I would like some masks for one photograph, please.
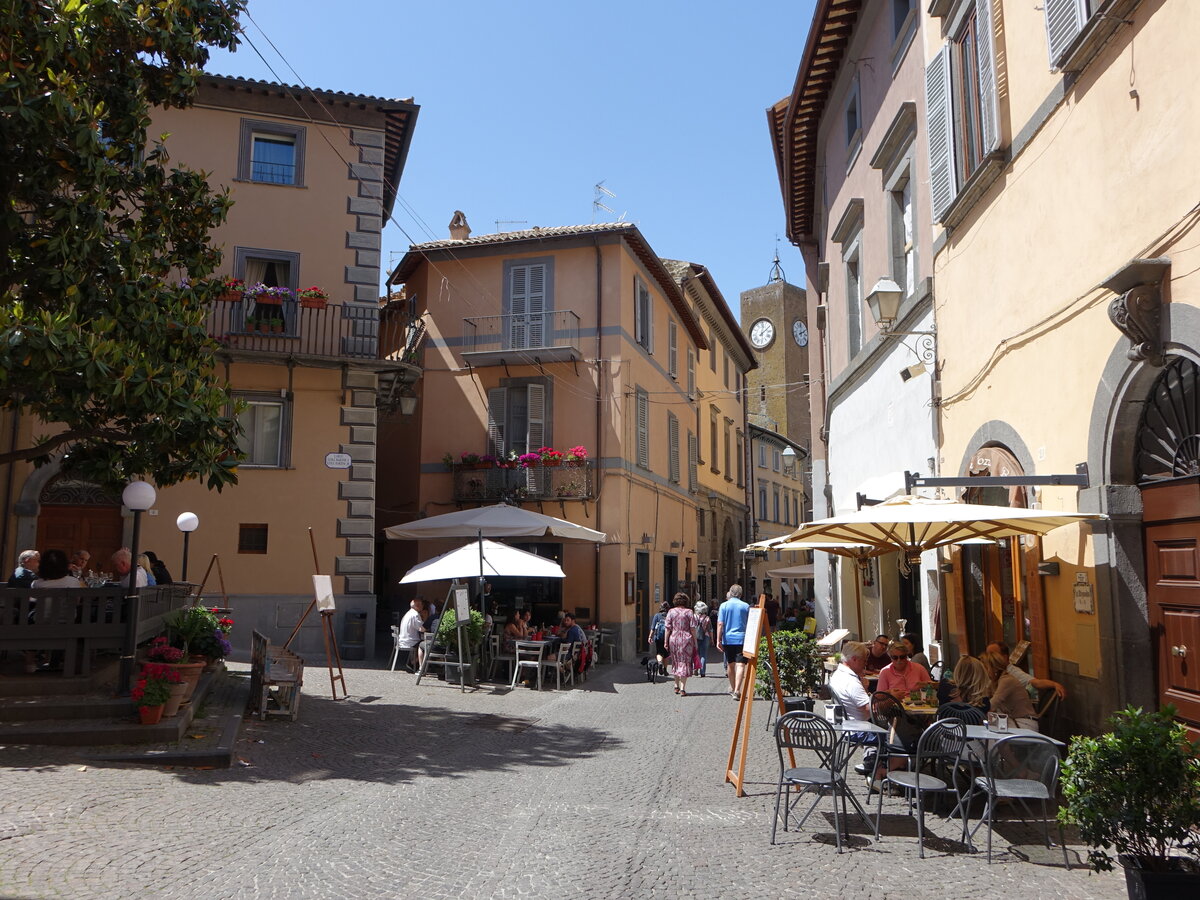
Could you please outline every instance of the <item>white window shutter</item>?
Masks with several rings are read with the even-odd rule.
[[[977,40],[976,47],[980,87],[980,113],[982,133],[982,149],[985,155],[998,148],[1000,142],[998,100],[996,82],[992,11],[992,0],[976,0],[977,20]]]
[[[694,399],[696,391],[695,372],[695,351],[689,346],[687,349],[687,392],[689,399]]]
[[[648,395],[640,390],[637,394],[637,459],[638,465],[644,468],[649,468],[649,420]]]
[[[510,349],[522,349],[528,347],[529,282],[529,266],[515,266],[510,269],[509,344]]]
[[[530,348],[538,348],[545,347],[547,302],[546,291],[546,266],[542,264],[528,266],[528,291],[527,298],[528,320],[528,342],[526,346]]]
[[[698,476],[697,472],[698,460],[698,442],[697,435],[689,430],[687,436],[688,466],[688,487],[690,491],[695,492],[698,486]]]
[[[501,388],[488,389],[488,427],[489,453],[497,456],[505,452],[506,448],[505,439],[505,428],[508,388]]]
[[[528,422],[527,429],[526,452],[535,452],[546,445],[545,412],[545,386],[536,384],[529,384],[526,389],[527,393]],[[529,492],[535,496],[544,493],[546,470],[539,466],[526,469],[526,485]]]
[[[948,45],[944,45],[926,69],[926,103],[931,205],[934,222],[940,222],[957,193],[957,183],[954,162],[953,127],[950,69],[950,49]]]
[[[680,452],[678,419],[674,414],[668,413],[668,436],[669,480],[677,484],[680,480]]]
[[[635,277],[634,287],[635,325],[634,334],[635,342],[644,345],[645,341],[644,330],[644,308],[641,284],[639,279]]]
[[[1082,30],[1087,18],[1084,0],[1044,0],[1045,14],[1050,67],[1054,71],[1058,70],[1061,57],[1066,49]]]
[[[672,319],[668,324],[668,363],[669,373],[672,378],[676,378],[678,374],[677,355],[677,323]]]

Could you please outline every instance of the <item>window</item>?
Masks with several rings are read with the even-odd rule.
[[[731,428],[733,420],[725,417],[724,421],[723,442],[724,470],[726,481],[733,481],[731,459]]]
[[[912,185],[908,167],[904,166],[898,181],[889,189],[889,217],[893,280],[904,289],[904,297],[910,297],[915,293],[916,259],[913,216]]]
[[[773,521],[777,523],[780,521],[780,494],[777,487],[773,489]]]
[[[845,109],[846,141],[847,147],[851,148],[850,158],[852,162],[857,150],[861,145],[862,139],[861,127],[862,123],[861,114],[861,100],[859,82],[856,76],[851,86]]]
[[[718,451],[719,445],[718,426],[718,410],[715,405],[710,408],[710,459],[711,471],[715,473],[720,471]]]
[[[637,465],[649,470],[649,402],[648,395],[643,389],[638,389],[636,396],[637,412],[636,424],[637,434],[636,438],[637,448]]]
[[[551,443],[552,437],[550,417],[551,386],[540,380],[513,378],[510,384],[487,391],[487,451],[494,456],[515,452],[515,454],[526,454]],[[542,475],[541,469],[528,469]]]
[[[1067,51],[1096,11],[1101,0],[1045,0],[1044,4],[1050,65],[1053,70],[1058,70],[1063,62]]]
[[[706,516],[704,508],[697,508],[698,518],[698,537],[705,537],[705,522]]]
[[[998,114],[993,49],[991,0],[962,0],[949,32],[951,38],[937,53],[926,70],[926,109],[929,144],[931,203],[936,221],[942,221],[961,188],[999,144]]]
[[[681,475],[680,466],[680,454],[679,425],[677,417],[672,413],[668,413],[667,431],[668,437],[668,475],[670,482],[679,483]]]
[[[730,361],[727,351],[723,355],[723,382],[725,390],[729,390],[730,386]]]
[[[677,344],[677,323],[672,319],[668,324],[668,368],[670,377],[674,379],[677,378],[678,372],[677,357],[678,359]]]
[[[234,258],[234,276],[243,279],[248,286],[261,283],[269,287],[297,288],[300,254],[294,252],[244,247],[235,247]],[[244,318],[244,326],[247,331],[253,330],[259,325],[282,319],[285,334],[296,335],[296,304],[294,299],[285,299],[280,303],[270,304],[256,300],[243,300],[241,313]]]
[[[758,466],[761,468],[766,468],[766,448],[764,444],[760,443],[758,446]]]
[[[694,492],[698,490],[698,439],[696,434],[689,430],[687,434],[688,466],[688,487],[690,491]]]
[[[718,349],[713,339],[712,329],[709,329],[707,336],[707,342],[710,349],[710,365],[711,371],[715,373],[717,370],[717,355]]]
[[[758,518],[765,521],[767,518],[767,491],[765,485],[760,485],[759,490],[759,514]]]
[[[899,39],[906,29],[908,22],[908,18],[913,6],[913,0],[892,0],[892,28],[893,40]]]
[[[238,162],[238,179],[266,184],[304,186],[305,128],[281,123],[242,119],[241,123]]]
[[[504,310],[508,318],[505,339],[507,349],[529,349],[547,347],[551,326],[553,260],[533,262],[505,262]]]
[[[772,448],[772,470],[779,473],[781,467],[780,462],[780,450]]]
[[[286,468],[289,464],[290,442],[289,438],[290,426],[289,402],[277,394],[238,394],[234,396],[246,404],[245,409],[237,416],[243,432],[239,440],[239,449],[243,456],[241,467]]]
[[[652,299],[648,288],[640,278],[635,277],[635,341],[649,353],[653,353],[653,338]]]
[[[268,524],[239,524],[238,553],[253,554],[266,554],[268,549]]]
[[[737,472],[736,479],[736,483],[740,486],[744,486],[745,482],[745,437],[743,431],[739,430],[736,433],[736,453],[737,457],[736,468]]]
[[[696,394],[695,367],[695,352],[690,345],[687,349],[687,367],[686,376],[687,380],[686,384],[688,399],[694,399]]]
[[[793,502],[793,524],[799,525],[801,521],[799,514],[799,493],[793,495],[792,504]]]
[[[786,488],[781,491],[782,502],[781,506],[782,510],[782,521],[785,525],[790,524],[789,519],[789,511],[788,492]]]
[[[760,404],[766,404],[767,400],[767,389],[765,385],[761,385],[759,393],[760,394],[759,398]]]
[[[702,465],[703,460],[699,451],[701,444],[701,409],[698,404],[695,409],[695,423],[697,462]]]
[[[862,347],[862,296],[860,267],[861,251],[861,235],[854,237],[845,253],[846,301],[848,357],[853,358]]]

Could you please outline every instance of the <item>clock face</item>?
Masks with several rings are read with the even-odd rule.
[[[775,330],[773,325],[770,320],[763,318],[756,321],[752,326],[750,330],[750,340],[753,346],[757,349],[764,349],[773,341],[775,334]]]
[[[809,337],[807,327],[805,323],[801,321],[796,321],[792,327],[793,336],[797,345],[801,347],[807,346]]]

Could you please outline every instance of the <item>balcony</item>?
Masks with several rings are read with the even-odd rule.
[[[511,364],[532,364],[563,361],[575,361],[581,359],[579,317],[569,309],[536,314],[465,317],[463,359],[474,366],[485,366]]]
[[[223,346],[239,354],[275,354],[288,357],[326,359],[383,359],[416,365],[413,331],[421,325],[398,317],[381,321],[378,309],[370,305],[348,304],[309,309],[291,301],[274,307],[257,306],[247,300],[211,303],[206,320],[207,332]]]
[[[527,468],[478,467],[461,464],[452,465],[453,497],[456,502],[500,502],[590,500],[595,499],[595,461],[590,459],[556,466],[534,466]]]

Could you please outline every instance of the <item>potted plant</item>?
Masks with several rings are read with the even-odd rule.
[[[463,654],[458,642],[457,614],[454,608],[450,607],[443,612],[438,625],[435,643],[447,647],[449,651],[457,655],[461,658]],[[462,626],[471,650],[478,650],[483,639],[485,621],[483,615],[480,611],[472,609],[470,613],[470,621]],[[473,677],[469,672],[464,674],[469,683],[473,681]]]
[[[455,463],[453,455],[448,451],[442,456],[442,463],[448,471],[452,471]]]
[[[130,695],[138,710],[142,724],[157,724],[164,714],[164,707],[170,698],[172,678],[179,679],[167,666],[159,664],[149,664],[144,667],[140,677],[135,684]]]
[[[1076,736],[1071,742],[1061,781],[1065,802],[1058,813],[1061,823],[1077,825],[1082,839],[1089,846],[1088,863],[1096,871],[1112,870],[1111,848],[1124,868],[1128,895],[1132,898],[1200,896],[1200,742],[1189,741],[1186,728],[1174,719],[1175,709],[1169,705],[1152,714],[1133,707],[1115,713],[1109,720],[1110,731],[1097,737]]]
[[[186,606],[175,610],[165,618],[171,645],[183,651],[183,659],[174,665],[180,668],[181,674],[189,686],[185,694],[185,700],[191,698],[207,660],[191,658],[193,653],[199,658],[201,652],[197,649],[193,649],[203,635],[210,635],[217,626],[217,616],[204,606]]]
[[[478,454],[471,452],[465,452],[461,454],[461,464],[466,467],[473,468],[479,466],[480,458]]]
[[[580,446],[573,447],[566,451],[563,458],[565,463],[569,465],[581,466],[588,457],[587,449],[580,445]]]
[[[250,333],[257,332],[260,323],[257,318],[253,316],[247,316],[245,320],[245,331]]]
[[[320,309],[326,308],[328,300],[328,296],[327,292],[316,286],[301,289],[298,293],[299,303],[301,307]]]
[[[823,656],[815,640],[804,631],[772,631],[776,663],[781,691],[786,703],[788,698],[803,698],[798,702],[788,704],[791,708],[812,710],[812,700],[824,681]],[[757,683],[758,696],[769,698],[773,695],[773,685],[769,683],[769,672],[766,666],[759,668]],[[759,642],[759,660],[769,660],[767,640],[764,636]]]
[[[488,454],[482,454],[479,458],[480,468],[491,468],[496,466],[498,461],[494,455]]]
[[[232,648],[227,636],[233,625],[233,619],[227,618],[217,618],[215,627],[210,631],[202,631],[190,642],[189,649],[193,657],[200,656],[204,657],[207,661],[206,667],[211,666],[228,656]],[[219,614],[216,608],[211,608],[207,610],[215,617]]]
[[[284,330],[284,320],[279,317],[274,317],[269,320],[271,333],[282,334]]]
[[[542,466],[557,466],[563,461],[564,453],[549,447],[541,447],[537,452],[540,456]]]
[[[229,302],[235,302],[241,300],[245,289],[245,285],[242,279],[234,278],[230,276],[225,276],[222,285],[221,293],[217,297],[218,301]]]
[[[293,292],[288,287],[274,287],[258,282],[246,289],[245,298],[253,300],[258,306],[279,306],[286,300],[292,298]]]
[[[540,464],[541,460],[541,455],[536,452],[527,452],[520,455],[516,458],[521,468],[528,468]]]

